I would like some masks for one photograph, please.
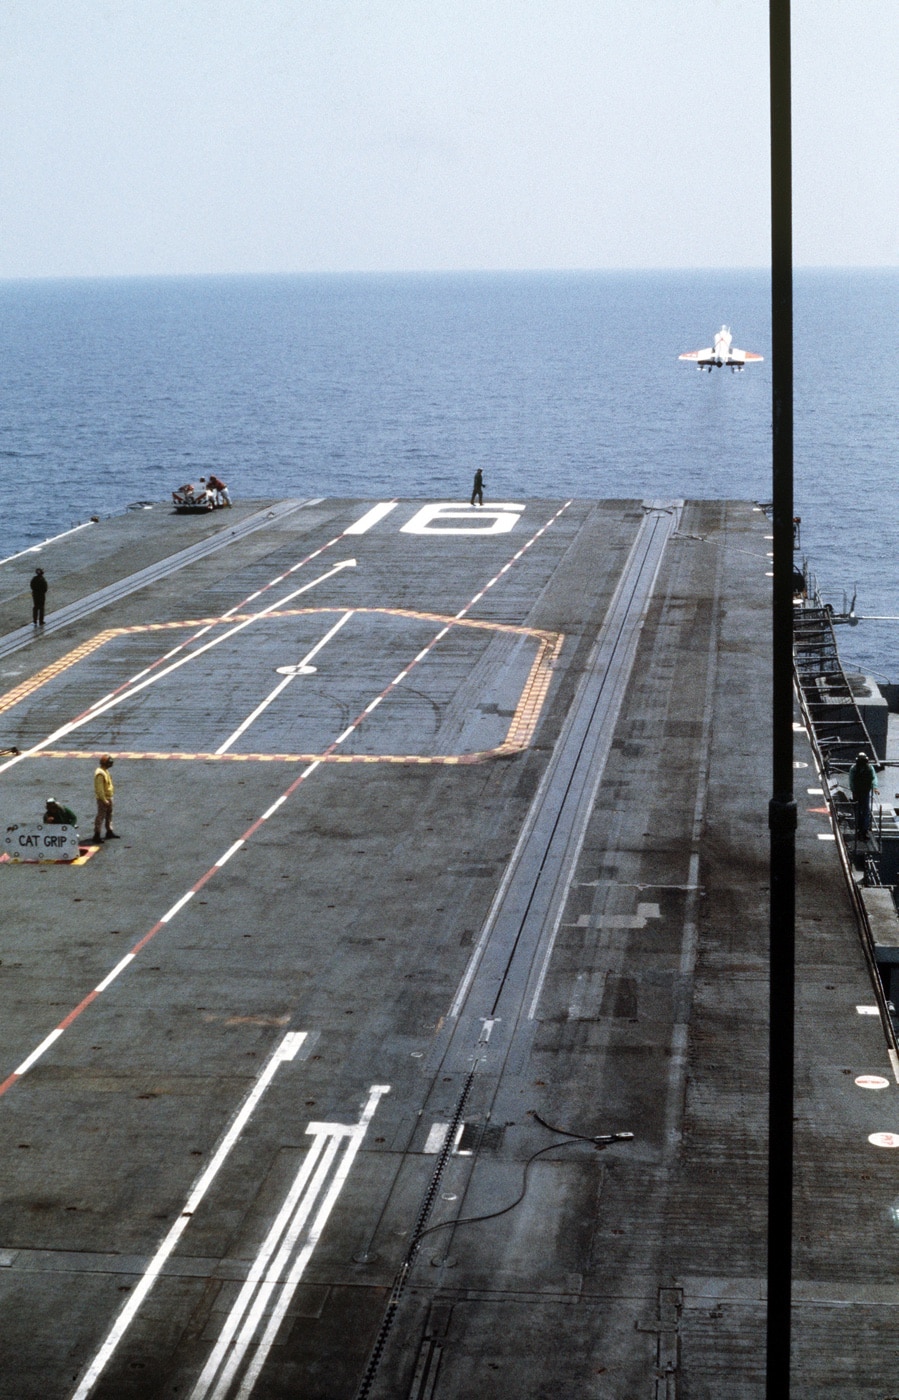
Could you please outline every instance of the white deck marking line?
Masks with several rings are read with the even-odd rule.
[[[44,1053],[63,1033],[62,1028],[56,1028],[39,1044],[14,1072],[19,1077],[23,1076]]]
[[[161,1243],[137,1286],[99,1349],[71,1400],[84,1400],[91,1392],[129,1327],[199,1205],[243,1131],[278,1069],[283,1064],[293,1060],[307,1036],[307,1032],[288,1032],[277,1046],[238,1113],[220,1142],[209,1164],[201,1173],[190,1193],[183,1210]]]
[[[396,508],[397,501],[382,502],[371,509],[361,517],[344,532],[346,535],[355,536],[364,534],[383,519]]]
[[[240,838],[232,844],[232,846],[215,862],[215,866],[219,868],[223,867],[245,844],[244,839]]]
[[[429,1155],[435,1155],[442,1149],[450,1126],[448,1122],[434,1122],[431,1126],[422,1153]]]
[[[252,1337],[260,1315],[276,1284],[269,1277],[272,1259],[281,1244],[276,1260],[280,1264],[285,1242],[291,1248],[307,1220],[338,1150],[340,1139],[337,1135],[317,1134],[309,1149],[285,1201],[274,1222],[225,1323],[221,1334],[189,1400],[217,1400],[229,1387],[231,1379],[243,1360],[248,1342],[244,1336]]]
[[[131,698],[136,694],[204,654],[272,611],[329,579],[344,568],[355,567],[356,560],[347,560],[335,565],[332,569],[283,598],[275,601],[197,649],[188,653],[160,671],[138,683],[118,692],[114,698],[100,705],[96,705],[46,738],[0,766],[0,774],[23,760],[33,756],[82,726],[95,720],[112,708]]]
[[[249,1396],[262,1369],[290,1303],[345,1182],[381,1097],[391,1090],[386,1084],[371,1087],[368,1100],[357,1125],[310,1121],[306,1130],[314,1139],[240,1291],[211,1354],[191,1394],[190,1400],[224,1400],[261,1324],[271,1296],[281,1282],[279,1296],[237,1394],[238,1400]],[[293,1265],[289,1263],[342,1145],[346,1149]]]
[[[83,523],[33,546],[0,560],[0,566],[6,563],[11,562],[26,555],[40,553],[45,546],[64,538],[71,534],[90,527],[94,522],[89,521]]]
[[[97,988],[92,988],[82,999],[62,1020],[59,1025],[37,1048],[23,1063],[26,1069],[31,1066],[35,1059],[67,1029],[75,1022],[100,993]],[[246,843],[273,811],[292,795],[298,788],[322,763],[322,759],[317,758],[309,763],[265,814],[256,819],[244,833],[240,839],[241,843]],[[167,924],[160,918],[138,941],[130,951],[132,958],[136,956],[157,934]],[[539,529],[528,543],[512,559],[520,557],[528,546],[537,540],[571,504],[570,499]],[[190,892],[179,901],[179,906],[187,902],[190,896],[198,892],[216,872],[217,866],[215,862],[197,881]],[[13,1071],[0,1083],[0,1097],[6,1094],[21,1077],[23,1071],[21,1067]],[[450,631],[450,626],[443,626],[425,650],[429,652],[443,636]],[[497,900],[504,889],[507,875],[511,879],[511,869],[507,867],[506,875],[497,896]],[[354,723],[353,728],[361,723],[367,711],[363,711]],[[391,685],[377,698],[378,702],[389,693]],[[538,791],[538,796],[549,772],[547,768]],[[469,963],[469,970],[472,976],[475,963]],[[168,914],[169,920],[175,914],[176,906]],[[332,744],[325,752],[331,753],[336,745]],[[528,829],[528,818],[524,828]],[[462,616],[468,609],[463,609]],[[260,615],[254,613],[253,618]],[[0,773],[4,769],[0,765]],[[35,749],[28,752],[39,751]]]
[[[160,923],[165,924],[169,922],[186,904],[192,898],[195,890],[191,889],[184,894],[166,913],[160,917]]]
[[[228,751],[232,745],[273,702],[296,677],[295,675],[286,675],[270,693],[246,718],[221,746],[214,751],[217,756]],[[350,619],[353,615],[353,610],[348,610],[297,664],[298,668],[306,666]]]
[[[369,1103],[348,1144],[342,1160],[309,1232],[305,1245],[293,1266],[239,1390],[237,1400],[247,1400],[264,1365],[297,1288],[324,1230],[327,1221],[348,1177],[351,1167],[381,1096],[390,1092],[390,1086],[373,1086]],[[323,1129],[328,1125],[318,1124],[318,1128]]]
[[[278,809],[286,800],[286,796],[282,794],[262,815],[261,820],[265,821],[270,819]],[[242,840],[239,844],[243,844]]]
[[[98,993],[103,992],[118,976],[130,962],[134,960],[135,954],[129,951],[120,961],[94,989]]]

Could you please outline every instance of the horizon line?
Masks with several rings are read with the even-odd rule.
[[[245,270],[215,271],[71,273],[0,274],[0,285],[18,283],[158,281],[264,279],[296,279],[461,277],[592,276],[606,275],[703,274],[753,273],[770,275],[770,264],[686,265],[647,264],[640,266],[557,267],[520,267],[397,268],[389,269],[362,268],[249,271]],[[794,265],[794,273],[811,272],[843,272],[886,273],[899,271],[899,264],[807,263]]]

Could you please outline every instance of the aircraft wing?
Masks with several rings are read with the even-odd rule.
[[[742,364],[750,362],[762,362],[764,357],[754,352],[749,352],[735,348],[731,348],[726,364]]]
[[[691,361],[701,363],[711,363],[714,358],[714,351],[712,347],[707,348],[684,353],[678,356],[680,360]]]

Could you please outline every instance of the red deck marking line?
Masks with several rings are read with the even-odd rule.
[[[151,928],[133,947],[131,951],[135,956],[153,939],[164,926],[159,919]]]
[[[78,1016],[96,999],[98,993],[95,987],[82,1000],[59,1024],[57,1028],[60,1034],[69,1027]]]

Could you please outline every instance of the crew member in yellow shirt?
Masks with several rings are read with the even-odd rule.
[[[97,801],[97,809],[95,819],[94,842],[99,844],[103,840],[102,829],[105,821],[106,839],[118,839],[118,834],[112,828],[114,786],[109,771],[113,765],[113,757],[104,753],[94,774],[94,789]]]

